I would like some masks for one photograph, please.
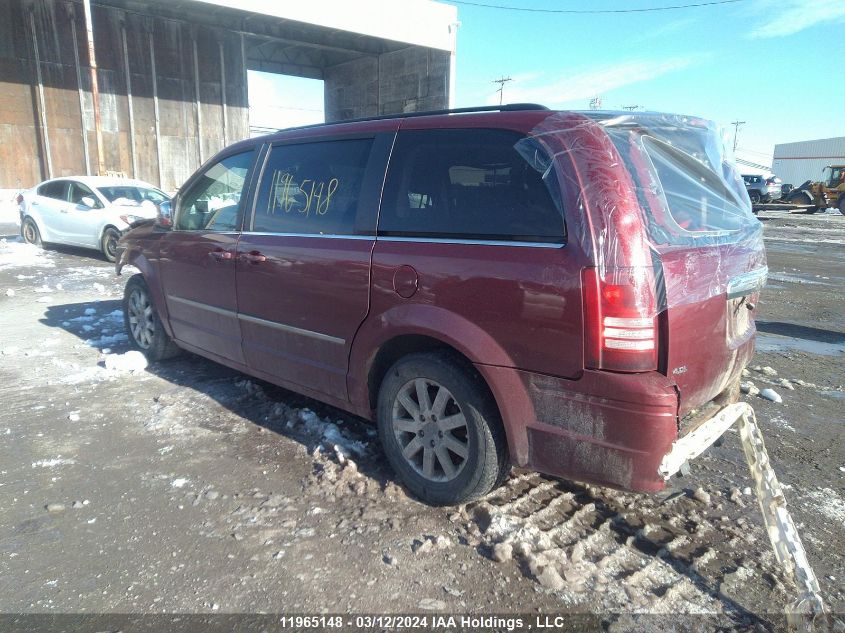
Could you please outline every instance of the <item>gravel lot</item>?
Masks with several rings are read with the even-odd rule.
[[[0,371],[0,613],[544,613],[596,613],[613,629],[646,614],[690,614],[696,625],[771,631],[794,588],[776,566],[754,497],[746,489],[751,483],[736,432],[696,461],[689,476],[672,480],[672,489],[657,496],[637,496],[518,471],[485,501],[461,508],[434,509],[407,497],[385,466],[372,429],[352,416],[191,355],[143,369],[132,363],[119,309],[124,281],[96,253],[64,248],[41,252],[19,243],[14,225],[0,227]],[[746,395],[756,410],[772,458],[826,598],[838,613],[845,611],[845,314],[845,216],[762,212],[771,279],[758,307],[758,352],[746,381],[777,391],[782,404]]]

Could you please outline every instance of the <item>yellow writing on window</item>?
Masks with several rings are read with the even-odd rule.
[[[330,209],[333,197],[339,186],[339,181],[336,177],[329,180],[304,179],[297,185],[294,181],[294,175],[288,172],[275,171],[273,175],[268,203],[268,214],[275,215],[279,210],[288,213],[294,210],[308,217],[312,211],[321,216],[326,215]]]

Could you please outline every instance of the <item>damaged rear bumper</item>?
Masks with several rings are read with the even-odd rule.
[[[678,418],[679,403],[677,389],[671,380],[657,372],[638,374],[617,374],[609,372],[585,371],[579,380],[570,380],[502,367],[478,366],[492,388],[501,412],[508,438],[511,459],[514,464],[550,475],[638,492],[657,492],[665,488],[666,457],[672,455],[671,465],[690,445],[700,446],[705,433],[713,438],[698,454],[725,432],[726,426],[716,436],[718,424],[707,422],[735,400],[739,392],[738,383],[731,386],[692,419],[688,415],[680,424]]]
[[[657,492],[666,486],[657,471],[662,459],[678,436],[678,398],[676,389],[668,378],[656,372],[640,374],[616,374],[608,372],[587,371],[576,381],[502,367],[479,366],[492,389],[500,408],[508,437],[511,459],[514,464],[550,475],[638,492]]]

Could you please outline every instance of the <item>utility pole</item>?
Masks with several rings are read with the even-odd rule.
[[[731,123],[735,128],[733,146],[733,150],[735,153],[737,146],[737,138],[739,127],[747,122],[738,120]]]
[[[85,20],[91,82],[91,90],[97,146],[97,175],[104,175],[105,166],[103,140],[101,123],[97,69],[94,40],[93,24],[91,11],[90,0],[83,0],[83,8]]]
[[[503,94],[504,84],[508,82],[513,81],[512,78],[502,76],[501,78],[493,81],[492,83],[496,83],[500,86],[498,90],[500,97],[500,106],[503,102]]]

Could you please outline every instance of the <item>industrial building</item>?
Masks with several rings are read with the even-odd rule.
[[[458,10],[453,6],[427,0],[381,0],[282,2],[259,0],[4,0],[0,5],[0,189],[21,189],[52,177],[115,172],[146,180],[168,191],[176,189],[198,166],[227,144],[249,136],[248,69],[324,80],[325,120],[334,121],[364,116],[449,107],[453,93]]]
[[[799,185],[808,180],[818,181],[822,177],[822,168],[834,164],[845,164],[845,137],[835,137],[831,138],[780,144],[775,145],[772,169],[784,182]]]

